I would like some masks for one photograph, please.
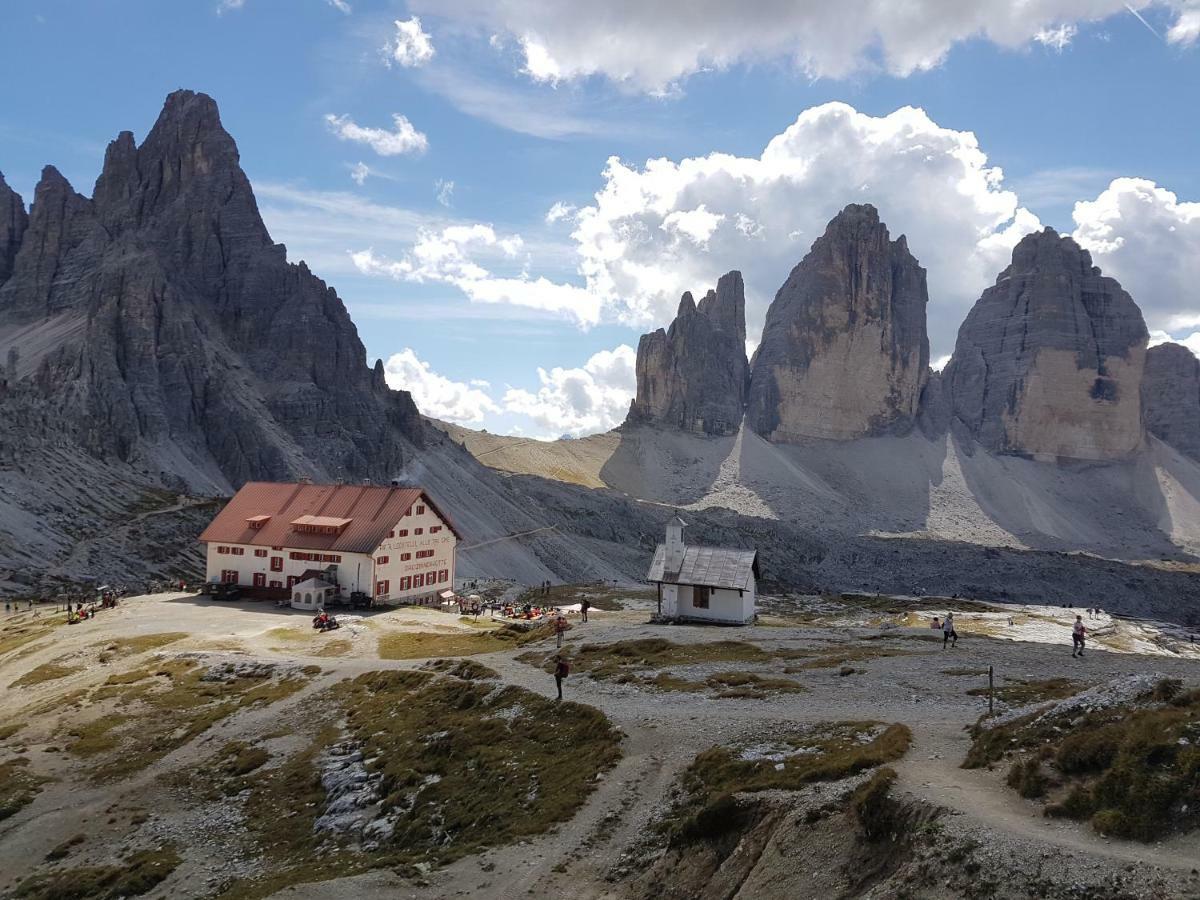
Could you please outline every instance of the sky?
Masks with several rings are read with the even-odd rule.
[[[684,0],[395,0],[6,0],[0,16],[0,171],[28,203],[43,165],[52,164],[89,196],[109,141],[126,128],[143,140],[169,92],[183,86],[215,97],[273,237],[338,290],[358,328],[371,362],[383,358],[391,386],[410,390],[424,413],[487,431],[550,438],[607,430],[623,420],[634,390],[639,335],[669,325],[683,290],[701,296],[730,268],[744,273],[751,351],[772,296],[834,215],[849,202],[873,202],[894,237],[902,233],[928,273],[931,359],[944,365],[966,312],[1006,265],[1020,236],[1046,226],[1075,237],[1139,302],[1155,341],[1178,340],[1200,349],[1200,0],[1133,0],[841,0],[837,2]]]

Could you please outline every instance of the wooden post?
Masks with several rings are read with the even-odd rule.
[[[994,716],[994,666],[989,665],[988,673],[989,679],[989,717]]]

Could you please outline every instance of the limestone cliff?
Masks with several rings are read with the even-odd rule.
[[[421,441],[421,421],[409,394],[387,389],[381,367],[368,368],[364,347],[338,295],[301,263],[292,265],[267,233],[233,139],[222,127],[215,102],[205,95],[182,90],[170,95],[155,125],[139,148],[127,131],[110,144],[92,199],[80,195],[53,166],[44,170],[27,220],[19,199],[0,182],[0,350],[13,372],[0,404],[6,422],[21,422],[9,445],[69,439],[100,459],[116,459],[181,486],[232,486],[251,478],[282,479],[301,476],[388,478],[404,465],[403,443]]]
[[[1142,395],[1145,423],[1149,432],[1187,455],[1200,460],[1200,361],[1188,348],[1178,344],[1166,343],[1151,348],[1146,352]]]
[[[1124,457],[1141,447],[1143,439],[1141,386],[1148,333],[1139,308],[1115,280],[1102,275],[1087,253],[1072,240],[1049,229],[1025,237],[1014,249],[1011,264],[982,295],[960,328],[953,357],[943,376],[952,407],[953,424],[990,451],[1046,458],[1101,460]]]
[[[808,437],[842,440],[911,430],[916,418],[920,397],[928,376],[929,348],[926,329],[927,288],[925,272],[910,252],[903,236],[892,242],[873,205],[850,205],[830,221],[826,230],[780,288],[767,313],[762,339],[753,363],[746,423],[770,441],[785,442]]]
[[[11,274],[17,253],[27,226],[28,219],[21,197],[7,185],[2,172],[0,174],[0,286],[4,283]]]
[[[749,369],[745,351],[745,306],[743,281],[740,272],[732,271],[719,278],[716,290],[710,290],[697,307],[690,292],[683,295],[675,319],[667,330],[659,329],[640,338],[636,362],[637,392],[629,413],[630,422],[652,422],[683,430],[718,435],[735,433],[740,426],[745,402]]]

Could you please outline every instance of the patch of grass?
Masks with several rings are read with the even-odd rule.
[[[896,724],[885,726],[871,722],[841,722],[801,731],[786,740],[788,745],[771,754],[745,754],[726,746],[715,746],[699,754],[681,777],[681,796],[659,826],[674,836],[672,840],[686,842],[689,835],[705,830],[701,818],[714,816],[714,804],[728,804],[723,798],[737,794],[776,789],[797,790],[812,782],[838,780],[898,759],[906,753],[911,743],[911,732],[907,726]]]
[[[221,770],[226,774],[233,777],[240,777],[256,770],[266,763],[270,756],[267,750],[259,746],[254,746],[244,742],[239,741],[229,743],[224,747],[219,755]]]
[[[211,678],[207,669],[194,659],[181,658],[148,666],[136,672],[115,676],[93,692],[94,699],[113,699],[122,711],[66,729],[73,739],[66,751],[86,759],[105,753],[110,757],[94,764],[89,773],[96,782],[123,777],[150,765],[240,709],[280,701],[304,686],[308,677],[298,673],[262,678],[249,677]]]
[[[190,634],[183,632],[168,632],[119,638],[105,644],[104,650],[117,658],[122,658],[160,648],[187,638]]]
[[[86,836],[82,834],[76,834],[71,838],[61,843],[47,853],[44,858],[47,861],[55,861],[60,860],[68,856],[73,848],[86,841]]]
[[[711,676],[706,679],[706,684],[717,691],[716,696],[722,698],[760,699],[772,694],[785,693],[800,693],[806,690],[802,685],[790,679],[774,677],[766,677],[744,672],[727,672]]]
[[[117,900],[117,898],[139,896],[148,892],[168,878],[182,860],[172,846],[168,845],[158,849],[139,851],[126,858],[123,865],[80,867],[27,877],[16,886],[13,896],[25,900]]]
[[[800,671],[827,668],[838,668],[852,662],[861,662],[880,658],[917,655],[928,655],[917,651],[857,645],[851,645],[830,654],[825,654],[790,667],[786,671]]]
[[[1089,821],[1098,833],[1149,842],[1171,833],[1192,831],[1200,826],[1200,692],[1180,693],[1177,688],[1165,687],[1144,703],[1087,712],[1056,715],[1035,712],[992,729],[977,728],[964,767],[988,765],[1015,753],[1034,753],[1034,760],[1020,759],[1010,772],[1009,784],[1026,796],[1046,796],[1045,814]],[[1045,775],[1047,764],[1053,775]]]
[[[40,791],[43,785],[53,779],[28,772],[29,760],[24,757],[17,757],[0,764],[0,821],[13,816],[32,801]]]
[[[718,662],[746,662],[767,663],[775,656],[755,645],[740,641],[725,640],[691,644],[680,644],[661,638],[644,638],[601,644],[585,643],[573,649],[571,663],[574,671],[587,674],[594,679],[620,681],[643,671],[673,668],[699,663]],[[526,653],[516,659],[544,668],[554,654]]]
[[[307,750],[258,778],[247,805],[248,824],[257,847],[275,871],[263,879],[235,884],[223,896],[240,900],[266,896],[298,881],[319,881],[374,867],[405,867],[420,863],[439,865],[469,854],[536,835],[572,817],[596,787],[596,774],[612,767],[619,758],[620,733],[599,710],[571,702],[559,703],[514,686],[496,690],[493,684],[414,671],[371,672],[330,689],[335,702],[322,705],[344,711],[347,736],[330,726],[321,732]],[[382,809],[394,817],[395,829],[369,856],[345,850],[332,854],[321,851],[332,839],[312,827],[327,803],[314,760],[329,744],[347,738],[361,746],[371,772],[378,775]]]
[[[1004,677],[1004,684],[995,687],[995,698],[1013,706],[1023,706],[1044,703],[1073,696],[1088,686],[1067,678],[1055,678],[1040,680],[1027,680],[1016,678]],[[966,692],[969,696],[988,696],[989,689],[985,686],[971,689]]]
[[[0,628],[0,656],[18,649],[24,648],[31,643],[49,634],[57,625],[65,623],[65,613],[55,616],[53,620],[48,616],[35,619],[24,617],[8,623]]]
[[[495,670],[476,661],[468,659],[434,659],[422,665],[421,669],[448,675],[465,680],[492,679],[499,679],[499,674]]]
[[[42,664],[30,670],[11,683],[8,687],[13,688],[36,685],[70,676],[82,670],[83,666],[74,666],[64,665],[60,662],[55,661]]]
[[[482,632],[446,633],[424,632],[393,632],[381,635],[378,641],[380,659],[418,659],[451,656],[467,656],[513,649],[552,636],[553,628],[547,625],[526,629],[511,625]]]
[[[1042,770],[1042,762],[1036,758],[1024,758],[1014,762],[1008,774],[1006,781],[1007,785],[1017,791],[1021,797],[1028,799],[1035,799],[1045,796],[1047,789],[1047,780]]]

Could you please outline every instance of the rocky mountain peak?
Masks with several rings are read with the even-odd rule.
[[[1200,460],[1200,361],[1187,347],[1174,343],[1165,343],[1150,348],[1146,353],[1142,395],[1145,424],[1150,433],[1191,457]]]
[[[1107,459],[1123,457],[1141,446],[1142,438],[1141,386],[1148,333],[1138,306],[1113,278],[1104,276],[1077,242],[1048,228],[1024,237],[1013,250],[1012,262],[983,294],[961,326],[953,356],[943,376],[956,426],[990,451],[1052,458]]]
[[[659,329],[640,338],[636,363],[637,393],[629,412],[630,422],[652,422],[687,431],[711,434],[733,434],[740,427],[746,395],[749,368],[745,353],[745,301],[741,273],[734,271],[722,276],[716,289],[709,291],[698,306],[690,292],[683,293],[675,320],[667,330]]]
[[[178,90],[169,96],[156,123],[140,146],[124,131],[109,145],[92,201],[78,194],[52,166],[44,171],[8,278],[0,287],[0,326],[19,324],[38,351],[21,359],[25,372],[35,371],[49,421],[62,423],[88,452],[103,458],[112,457],[191,486],[236,485],[250,478],[286,479],[302,475],[387,478],[402,466],[404,446],[422,441],[420,417],[408,393],[392,391],[366,363],[366,351],[338,295],[303,265],[288,264],[284,247],[271,243],[232,137],[223,129],[215,102],[204,94]]]
[[[22,198],[9,186],[0,171],[0,286],[6,281],[12,272],[19,247],[28,224],[28,217]]]
[[[874,205],[852,203],[837,214],[781,287],[768,311],[763,336],[754,360],[747,414],[748,425],[770,440],[784,442],[814,437],[842,440],[911,430],[928,373],[929,350],[926,329],[927,290],[925,272],[909,251],[903,236],[893,242]]]

